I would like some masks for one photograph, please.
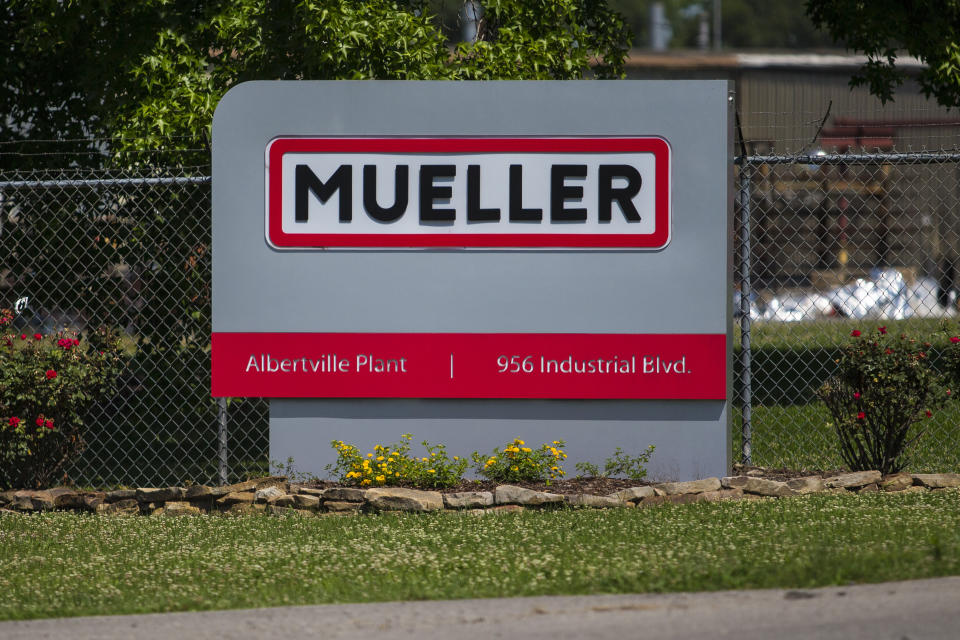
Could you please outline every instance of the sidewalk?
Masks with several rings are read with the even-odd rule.
[[[209,639],[299,638],[315,636],[326,638],[415,638],[425,640],[512,638],[548,639],[653,638],[664,640],[746,640],[752,638],[776,638],[780,640],[954,640],[960,628],[960,576],[948,578],[805,590],[767,590],[696,593],[553,597],[308,606],[206,612],[56,619],[0,623],[0,637],[4,640],[33,640],[37,638],[165,640],[172,638]]]

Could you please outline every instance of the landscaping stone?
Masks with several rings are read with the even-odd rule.
[[[744,475],[740,475],[736,476],[721,477],[721,486],[724,488],[742,488],[750,478],[750,476]]]
[[[494,500],[497,505],[512,504],[531,506],[562,503],[564,499],[563,495],[535,491],[530,489],[509,485],[502,485],[495,488]]]
[[[638,487],[627,488],[610,495],[610,497],[615,497],[622,501],[636,502],[644,498],[653,496],[655,493],[654,487],[650,486],[642,486]]]
[[[46,490],[46,493],[52,497],[54,509],[74,509],[82,505],[82,501],[80,493],[74,489],[67,487],[56,487]]]
[[[354,502],[365,502],[365,491],[357,488],[341,487],[326,489],[322,496],[325,501]]]
[[[354,513],[358,512],[363,503],[340,501],[324,501],[323,504],[324,508],[329,512],[340,513]]]
[[[254,494],[250,492],[232,492],[223,496],[216,500],[217,505],[226,506],[240,504],[252,504],[254,501]]]
[[[100,507],[105,504],[105,495],[102,491],[90,494],[83,495],[83,505],[85,510],[95,513],[99,512]]]
[[[287,488],[287,478],[284,476],[270,476],[268,477],[253,479],[225,486],[212,488],[212,494],[218,497],[224,496],[230,493],[252,491],[269,487],[274,486],[281,488],[286,492]]]
[[[270,504],[274,506],[281,507],[292,507],[296,505],[296,501],[295,496],[288,494],[284,494],[279,497],[274,499]]]
[[[890,492],[902,491],[912,486],[914,482],[913,477],[907,473],[897,473],[884,476],[879,488],[885,491]]]
[[[100,512],[107,514],[118,514],[135,515],[140,513],[140,502],[134,498],[127,498],[103,505]]]
[[[254,496],[254,502],[261,503],[270,503],[282,496],[287,494],[276,486],[270,486],[265,488],[256,490]]]
[[[8,509],[13,509],[19,511],[33,511],[33,504],[29,492],[20,490],[13,493],[7,505]]]
[[[951,488],[960,487],[960,474],[951,473],[949,474],[913,474],[912,477],[917,483],[929,489]]]
[[[443,498],[444,506],[449,509],[473,508],[491,506],[494,502],[494,497],[492,492],[472,492],[460,492],[447,494],[443,494]]]
[[[655,495],[650,497],[645,498],[636,505],[639,507],[647,507],[665,504],[686,504],[700,501],[699,494],[688,493],[686,494],[678,494],[659,496]]]
[[[83,492],[70,487],[58,487],[42,490],[9,490],[0,492],[0,511],[19,513],[60,509],[108,514],[193,515],[216,511],[232,514],[267,513],[313,517],[319,515],[349,515],[368,510],[434,511],[444,509],[480,514],[520,512],[526,507],[563,504],[579,507],[606,508],[746,499],[752,500],[818,493],[832,494],[871,493],[882,491],[914,492],[960,488],[960,474],[917,474],[899,473],[882,476],[876,470],[839,474],[826,479],[810,476],[779,481],[752,474],[632,487],[604,496],[583,493],[562,495],[510,485],[499,485],[493,492],[471,491],[443,494],[436,491],[378,487],[367,489],[352,487],[317,488],[288,483],[282,476],[255,479],[223,487],[204,486],[125,489],[110,491]]]
[[[742,499],[745,496],[743,490],[738,488],[734,488],[730,489],[722,489],[714,491],[704,492],[700,494],[697,494],[701,501],[713,502]]]
[[[293,496],[296,507],[303,509],[310,509],[315,510],[319,508],[320,502],[320,498],[316,496],[297,494]]]
[[[30,496],[34,511],[48,511],[56,508],[55,499],[53,495],[47,490],[33,491]]]
[[[822,492],[825,488],[825,484],[823,480],[820,476],[809,476],[805,477],[791,479],[786,481],[786,486],[798,495],[804,495]]]
[[[204,485],[192,485],[185,490],[185,497],[189,500],[197,500],[210,498],[213,494],[211,487]]]
[[[180,487],[169,487],[165,488],[138,488],[136,491],[136,499],[142,503],[171,501],[181,499],[184,494],[184,489]]]
[[[710,491],[715,491],[721,489],[721,482],[719,478],[714,477],[692,481],[663,483],[656,486],[667,496],[685,494],[695,494]]]
[[[373,508],[379,510],[393,510],[423,512],[443,509],[443,499],[441,493],[434,491],[426,491],[401,488],[373,488],[366,491],[366,502]]]
[[[75,510],[87,510],[84,501],[85,495],[78,491],[69,488],[58,487],[48,491],[54,497],[54,505],[56,509]]]
[[[855,490],[873,483],[878,483],[882,481],[882,476],[879,471],[871,470],[841,474],[836,476],[829,477],[824,480],[825,486],[829,488],[842,488],[851,490]]]
[[[49,511],[55,509],[54,498],[49,492],[42,490],[22,490],[14,493],[13,499],[9,504],[10,508],[23,511]]]
[[[108,503],[114,503],[123,500],[132,499],[136,497],[136,489],[118,489],[106,493],[105,500]]]
[[[614,496],[600,496],[589,494],[580,494],[576,495],[566,495],[565,500],[568,505],[575,506],[598,508],[611,508],[622,507],[628,505],[632,505],[632,503],[622,500],[618,497]]]
[[[277,487],[284,491],[284,493],[288,493],[290,485],[286,476],[270,476],[263,478],[257,479],[254,489],[258,490],[270,487]]]
[[[186,501],[173,501],[165,503],[161,513],[167,516],[199,515],[203,512],[199,508]]]
[[[739,488],[745,493],[774,497],[783,497],[793,495],[797,493],[784,482],[755,477],[745,477],[743,482],[738,481],[731,484],[730,489]]]

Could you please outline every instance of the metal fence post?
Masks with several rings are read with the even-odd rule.
[[[228,452],[227,399],[222,397],[218,399],[218,461],[219,481],[222,486],[228,484]]]
[[[752,444],[751,421],[752,386],[751,369],[751,267],[750,263],[751,243],[750,221],[751,213],[750,201],[751,195],[750,165],[746,156],[740,157],[740,231],[741,235],[740,250],[740,270],[741,282],[740,286],[741,368],[741,400],[742,416],[741,427],[742,439],[741,462],[745,465],[751,465]]]

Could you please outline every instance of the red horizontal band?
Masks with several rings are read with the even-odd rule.
[[[648,334],[402,333],[213,333],[212,338],[212,396],[263,397],[506,398],[637,399],[726,399],[726,336],[722,334]]]

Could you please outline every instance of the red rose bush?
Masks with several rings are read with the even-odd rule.
[[[900,471],[908,464],[910,447],[923,435],[925,421],[933,416],[933,411],[944,404],[950,393],[940,385],[940,376],[930,364],[931,344],[910,339],[906,335],[890,336],[886,327],[880,327],[874,332],[851,331],[849,343],[844,346],[837,362],[838,372],[823,384],[818,393],[831,414],[832,426],[838,436],[842,460],[853,470],[878,470],[885,474]]]
[[[83,337],[78,333],[63,331],[47,335],[38,332],[30,334],[13,332],[13,312],[0,308],[0,488],[22,488],[47,486],[63,478],[65,466],[85,448],[84,419],[92,404],[112,393],[121,365],[119,342],[111,332],[100,330]]]

